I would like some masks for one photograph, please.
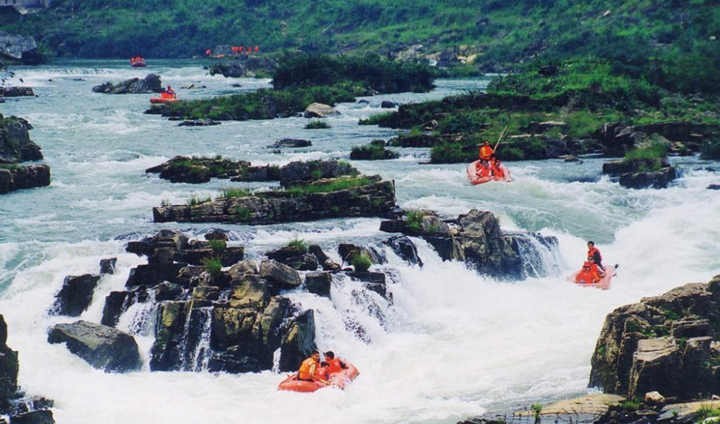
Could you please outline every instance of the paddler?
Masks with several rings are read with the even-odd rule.
[[[176,99],[176,94],[169,84],[166,89],[161,95],[162,98],[169,99]]]
[[[594,284],[600,281],[601,278],[597,271],[597,268],[592,267],[595,265],[591,258],[588,258],[588,260],[584,262],[583,267],[576,277],[576,283]]]
[[[595,243],[592,241],[587,242],[588,250],[587,256],[591,258],[596,265],[604,272],[606,270],[602,264],[602,256],[599,250],[595,247]]]
[[[483,145],[480,148],[479,155],[479,159],[482,161],[489,161],[493,155],[494,151],[487,140],[485,140]]]
[[[492,157],[492,175],[497,179],[503,179],[505,178],[505,174],[504,169],[500,161],[497,157]]]
[[[301,381],[319,381],[327,385],[331,384],[325,379],[319,378],[316,374],[316,370],[320,364],[320,354],[317,350],[313,350],[310,357],[304,360],[301,365],[298,371],[297,378]]]
[[[339,372],[343,370],[348,368],[347,364],[343,362],[340,358],[336,358],[333,351],[325,352],[325,359],[328,364],[328,371],[331,375]]]

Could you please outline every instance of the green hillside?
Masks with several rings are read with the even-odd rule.
[[[645,69],[648,61],[675,62],[676,72],[684,73],[690,69],[708,69],[720,63],[720,2],[716,0],[520,0],[516,1],[498,0],[244,0],[56,0],[51,10],[19,19],[15,14],[4,13],[0,19],[0,28],[34,36],[60,56],[99,57],[128,57],[136,53],[151,57],[185,57],[202,54],[206,49],[221,44],[258,45],[265,51],[296,48],[314,52],[372,52],[383,54],[400,51],[417,44],[424,45],[423,53],[433,53],[459,46],[470,46],[469,54],[477,54],[476,62],[485,70],[497,70],[521,63],[537,56],[549,60],[570,56],[593,55],[623,62],[631,69]]]

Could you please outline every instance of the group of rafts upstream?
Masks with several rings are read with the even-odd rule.
[[[495,158],[495,154],[507,130],[507,124],[501,134],[494,148],[490,147],[486,141],[484,145],[477,146],[480,148],[480,158],[467,166],[467,175],[471,184],[475,185],[479,185],[494,181],[503,182],[512,182],[509,170]],[[617,265],[613,266],[606,266],[600,270],[594,263],[586,261],[583,265],[582,269],[574,273],[566,279],[583,287],[591,287],[603,290],[609,290],[612,279],[616,274]]]

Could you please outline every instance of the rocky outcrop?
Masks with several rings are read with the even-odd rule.
[[[210,75],[220,74],[227,78],[233,78],[254,77],[260,73],[269,74],[276,68],[277,64],[274,60],[265,57],[249,56],[240,56],[235,60],[212,65],[208,68]],[[219,54],[232,55],[231,46],[219,46],[212,52]],[[217,53],[226,51],[229,53]]]
[[[359,147],[353,147],[351,151],[350,158],[352,160],[380,160],[395,159],[399,157],[399,154],[386,148],[384,140],[373,140],[370,144]]]
[[[224,63],[220,63],[214,64],[209,67],[209,72],[211,76],[219,74],[227,78],[240,78],[248,76],[248,68],[241,63],[237,62],[226,62]]]
[[[313,350],[317,349],[315,342],[315,323],[313,310],[306,310],[300,314],[292,321],[286,334],[282,341],[279,367],[281,372],[288,372],[297,371],[303,360],[309,357]]]
[[[50,169],[49,165],[29,165],[25,166],[21,165],[0,166],[0,194],[5,194],[17,190],[49,186],[51,182]]]
[[[456,260],[465,262],[467,266],[476,270],[480,273],[506,279],[518,279],[543,275],[545,264],[540,263],[542,255],[539,249],[551,250],[555,248],[558,242],[555,237],[545,237],[535,233],[505,233],[500,229],[499,220],[490,212],[484,212],[473,209],[467,214],[459,216],[452,227],[430,211],[415,211],[407,214],[406,218],[381,222],[381,231],[421,237],[433,246],[443,260]]]
[[[113,328],[81,320],[71,324],[58,324],[51,329],[48,335],[48,342],[52,344],[65,343],[69,351],[82,358],[95,368],[110,372],[117,372],[121,373],[140,369],[141,361],[138,346],[133,337],[128,334]]]
[[[2,314],[0,317],[0,410],[4,409],[7,405],[9,400],[15,393],[18,387],[17,381],[19,368],[18,353],[7,346],[8,327]]]
[[[640,159],[611,161],[603,164],[603,173],[613,176],[619,177],[619,182],[623,187],[635,189],[652,188],[658,189],[667,187],[677,176],[676,171],[664,157],[660,159]]]
[[[183,127],[189,127],[210,126],[216,126],[221,124],[221,122],[209,119],[201,119],[197,120],[186,120],[177,125]]]
[[[99,264],[100,270],[100,274],[103,275],[110,274],[114,274],[115,272],[117,262],[117,258],[110,258],[106,259],[102,259]]]
[[[683,121],[678,122],[667,122],[642,125],[630,126],[617,122],[606,124],[592,136],[601,145],[605,154],[609,156],[622,156],[637,145],[652,135],[658,135],[672,142],[679,142],[693,151],[698,151],[703,140],[707,134],[720,131],[720,126],[713,124],[701,124]]]
[[[69,276],[65,278],[61,289],[56,296],[56,301],[51,311],[54,314],[75,317],[80,316],[90,305],[92,301],[94,291],[100,279],[99,275],[86,274],[81,276]]]
[[[25,64],[34,64],[39,63],[41,57],[38,51],[37,44],[34,38],[6,32],[0,31],[0,59],[8,59],[18,61]]]
[[[306,221],[343,217],[361,217],[384,216],[390,213],[395,206],[395,190],[393,182],[383,181],[378,177],[344,177],[334,179],[318,180],[303,187],[293,188],[283,191],[272,191],[250,194],[244,197],[218,198],[214,200],[195,205],[162,206],[153,208],[153,217],[155,222],[222,222],[243,223],[251,225]]]
[[[136,78],[130,79],[117,84],[109,82],[93,87],[92,91],[96,93],[115,94],[136,94],[159,93],[163,92],[162,82],[160,76],[153,74],[148,74],[144,79]]]
[[[34,97],[35,93],[31,87],[0,87],[0,98],[5,97]]]
[[[279,140],[273,144],[268,147],[278,149],[283,148],[297,148],[308,147],[312,146],[312,142],[308,140],[298,139],[286,138]]]
[[[694,399],[717,393],[720,388],[720,365],[716,364],[720,353],[720,276],[716,276],[707,284],[695,283],[676,288],[661,296],[643,299],[638,303],[618,308],[607,316],[593,355],[590,386],[602,388],[607,393],[623,394],[632,397],[642,397],[648,392],[657,391],[668,397],[684,399]]]
[[[317,257],[308,253],[307,249],[293,245],[289,245],[266,253],[266,256],[271,259],[279,262],[299,271],[312,271],[317,270],[319,263]]]
[[[5,163],[15,163],[29,161],[35,161],[43,159],[40,147],[30,139],[29,131],[33,128],[27,121],[21,118],[13,117],[6,118],[0,115],[0,164]]]
[[[380,107],[384,109],[390,109],[395,108],[399,106],[400,105],[396,102],[385,100],[381,102],[381,106]]]
[[[383,241],[383,243],[390,247],[400,258],[409,263],[415,265],[423,266],[423,263],[421,259],[418,255],[417,248],[410,238],[406,236],[395,236],[387,240]]]
[[[312,103],[307,106],[304,112],[305,118],[324,118],[330,116],[338,115],[340,113],[332,107],[328,105],[320,103]]]

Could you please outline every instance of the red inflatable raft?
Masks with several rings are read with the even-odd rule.
[[[616,268],[612,266],[605,265],[605,275],[599,282],[595,283],[586,283],[582,281],[577,281],[577,277],[580,271],[574,272],[569,278],[568,276],[568,281],[572,282],[582,287],[592,287],[597,288],[603,290],[607,290],[610,288],[612,277],[616,275]]]
[[[132,58],[130,61],[131,67],[146,67],[146,63],[144,59],[140,57],[136,57],[138,58]]]
[[[486,183],[492,181],[501,181],[510,182],[511,180],[509,170],[505,166],[501,164],[500,167],[504,172],[504,176],[500,178],[493,176],[480,177],[478,173],[478,169],[480,165],[480,161],[478,160],[467,166],[467,172],[468,178],[472,185],[477,185]]]
[[[180,101],[179,99],[175,98],[168,98],[159,97],[155,98],[151,98],[150,101],[151,104],[158,104],[171,103]]]
[[[299,381],[297,378],[297,374],[293,374],[278,385],[278,390],[288,391],[303,392],[308,393],[313,392],[328,386],[318,381]],[[359,372],[355,366],[348,363],[348,368],[341,371],[330,376],[330,386],[343,389],[359,375]]]

